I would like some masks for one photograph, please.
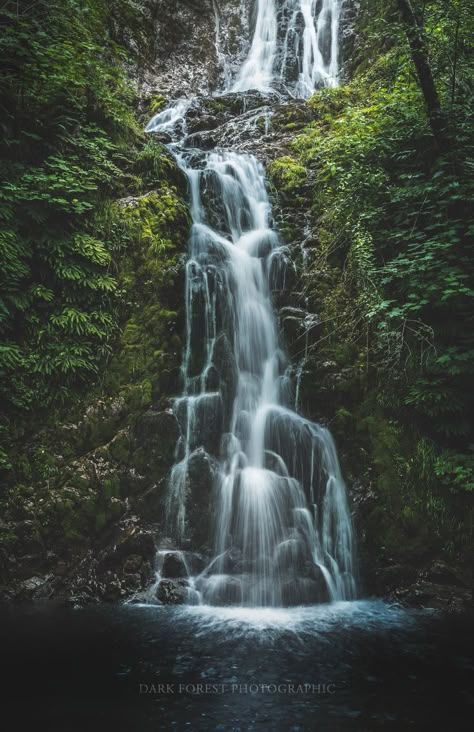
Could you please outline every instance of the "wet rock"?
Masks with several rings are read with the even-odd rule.
[[[142,575],[138,572],[131,574],[126,575],[126,581],[122,583],[122,586],[125,591],[127,597],[132,592],[134,593],[140,591],[143,586],[143,579]]]
[[[407,588],[394,591],[390,597],[398,602],[411,607],[428,608],[438,609],[448,612],[464,612],[472,608],[472,594],[469,590],[455,585],[443,584],[437,584],[422,580]]]
[[[140,416],[136,421],[133,427],[132,436],[133,440],[131,461],[134,469],[140,475],[147,476],[148,481],[152,480],[152,486],[159,486],[174,462],[174,454],[176,443],[179,437],[179,428],[178,423],[171,409],[161,411],[149,410]]]
[[[153,531],[141,528],[135,519],[131,524],[120,527],[119,531],[110,538],[110,543],[98,556],[84,559],[84,569],[87,576],[93,569],[93,575],[107,579],[111,573],[117,577],[140,572],[145,580],[149,578],[152,573],[151,568],[154,561],[156,551]]]
[[[242,584],[240,579],[234,576],[220,575],[212,575],[203,581],[199,588],[202,593],[203,602],[218,606],[236,605],[242,603]]]
[[[217,143],[216,137],[212,131],[203,130],[203,131],[194,133],[186,139],[186,148],[192,148],[197,147],[202,150],[212,150],[216,147]]]
[[[305,548],[299,540],[295,539],[288,539],[277,546],[276,553],[276,562],[280,570],[284,572],[284,571],[298,568],[299,572],[303,567],[306,553]]]
[[[316,586],[315,590],[317,593],[318,598],[318,602],[330,602],[330,597],[327,582],[322,571],[320,567],[312,562],[307,565],[309,570],[307,572],[310,579],[315,582]]]
[[[248,0],[219,0],[219,4],[210,0],[171,2],[167,0],[156,0],[149,22],[155,25],[157,33],[154,46],[156,50],[154,59],[149,71],[142,72],[141,79],[144,89],[148,93],[155,91],[172,98],[208,93],[222,86],[224,73],[223,58],[227,59],[228,68],[236,70],[242,63],[243,55],[248,50],[246,45],[242,48],[240,37],[248,37],[249,31],[250,11],[253,4]],[[220,27],[219,44],[215,43],[216,23],[218,17]]]
[[[100,458],[105,461],[111,461],[122,466],[128,465],[130,457],[131,443],[130,437],[128,429],[122,429],[108,443],[101,446],[94,451],[94,459]]]
[[[205,385],[207,391],[217,391],[219,388],[219,374],[215,366],[210,366],[206,374],[206,381]]]
[[[297,340],[300,345],[300,350],[304,347],[305,343],[304,340],[301,340],[301,336],[305,334],[305,320],[308,314],[302,309],[291,306],[286,306],[281,309],[280,314],[280,320],[286,343],[294,344]]]
[[[303,604],[314,604],[326,601],[321,595],[321,587],[317,581],[307,578],[292,578],[282,583],[282,604],[285,606],[295,606]]]
[[[113,576],[106,584],[103,594],[103,599],[108,602],[112,602],[120,600],[126,596],[126,590],[117,576]]]
[[[121,397],[111,397],[109,398],[101,398],[88,405],[81,421],[76,425],[65,425],[64,429],[70,434],[72,440],[72,432],[77,431],[76,438],[80,438],[87,448],[94,448],[111,440],[116,432],[124,413],[126,407],[125,400]]]
[[[232,404],[236,393],[238,374],[235,358],[232,347],[226,335],[221,333],[216,340],[214,348],[214,361],[220,377],[221,389],[224,412],[224,423],[227,427],[230,419]]]
[[[202,573],[210,563],[211,559],[208,555],[195,552],[186,552],[186,559],[187,565],[192,576],[198,575]]]
[[[182,434],[186,435],[189,420],[193,426],[190,436],[190,450],[203,447],[206,451],[215,455],[219,453],[220,440],[223,429],[223,407],[221,393],[205,393],[196,397],[182,397],[177,404],[176,411]]]
[[[17,589],[17,599],[32,600],[44,600],[49,599],[53,596],[55,587],[54,577],[51,573],[44,576],[34,576],[20,583]]]
[[[131,555],[138,555],[144,559],[149,560],[153,558],[155,553],[155,546],[154,535],[152,531],[135,525],[130,528],[125,528],[118,542],[114,548],[116,554],[120,557],[128,557]]]
[[[468,582],[461,572],[457,569],[440,560],[436,560],[422,573],[422,577],[429,582],[441,585],[449,585],[465,587],[468,586]]]
[[[35,554],[19,554],[16,558],[14,570],[14,575],[20,579],[25,579],[31,577],[33,574],[46,571],[49,565],[44,553],[39,553]]]
[[[44,584],[44,578],[35,576],[28,579],[20,583],[21,590],[28,594],[32,594],[39,588]]]
[[[173,139],[171,135],[164,132],[155,132],[157,133],[153,133],[153,137],[156,142],[159,142],[166,145],[167,144],[171,143]]]
[[[209,456],[203,448],[199,448],[190,456],[188,466],[188,475],[191,491],[195,500],[203,499],[204,501],[209,497],[212,486],[214,480],[216,464],[214,460]]]
[[[185,580],[179,579],[164,579],[160,581],[157,589],[156,596],[159,601],[164,604],[173,604],[171,605],[185,604],[188,596],[188,588]]]
[[[163,447],[163,442],[174,445],[178,437],[178,427],[175,416],[171,410],[162,411],[158,411],[150,409],[138,417],[135,423],[133,432],[134,438],[136,443],[141,444],[144,442],[150,442],[156,439],[161,442],[161,447]]]
[[[188,572],[182,552],[170,552],[164,556],[161,574],[163,578],[183,578],[188,576]]]
[[[207,544],[210,539],[211,499],[215,477],[216,465],[215,461],[208,455],[204,449],[200,448],[190,456],[188,467],[188,476],[189,494],[186,509],[187,524],[188,528],[187,534],[191,539],[192,546],[196,548]]]
[[[212,559],[211,561],[206,562],[205,571],[205,576],[208,577],[217,572],[220,572],[224,574],[241,574],[249,570],[249,567],[242,561],[242,551],[234,546],[219,557],[219,560]]]
[[[378,569],[375,576],[376,592],[382,595],[394,590],[398,587],[407,586],[415,580],[417,575],[417,571],[413,566],[397,564]]]
[[[123,566],[123,570],[124,574],[134,574],[140,571],[143,565],[144,561],[143,557],[137,554],[131,554],[125,561]]]
[[[216,128],[220,123],[218,116],[214,114],[205,113],[207,111],[197,104],[195,109],[188,113],[187,118],[187,124],[188,130],[191,136],[195,133],[212,130]]]

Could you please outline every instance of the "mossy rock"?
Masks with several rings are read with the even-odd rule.
[[[302,187],[307,180],[308,173],[306,168],[294,158],[290,156],[284,156],[272,161],[269,165],[267,169],[268,174],[272,183],[279,191],[283,191],[287,193],[293,193]]]

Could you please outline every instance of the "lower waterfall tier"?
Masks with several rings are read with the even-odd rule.
[[[263,168],[254,156],[232,152],[197,153],[181,146],[177,157],[189,181],[193,219],[186,272],[186,347],[182,370],[184,394],[174,402],[174,411],[180,430],[175,463],[168,486],[166,531],[177,548],[205,549],[206,559],[197,571],[192,556],[163,549],[159,552],[157,596],[163,601],[219,605],[276,606],[355,598],[354,542],[346,493],[332,436],[326,429],[297,415],[291,374],[272,304],[273,294],[284,286],[288,252],[273,225]],[[166,130],[175,114],[171,111],[161,119]],[[179,130],[186,127],[179,102]]]

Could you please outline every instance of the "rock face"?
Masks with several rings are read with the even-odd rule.
[[[247,0],[158,0],[154,6],[152,22],[156,24],[155,54],[152,70],[143,74],[142,82],[146,95],[160,94],[169,99],[207,93],[223,87],[226,75],[232,74],[238,66],[246,50],[240,39],[249,37],[250,10],[252,3]]]
[[[390,599],[409,606],[433,608],[449,612],[460,612],[472,610],[472,590],[469,576],[465,573],[441,560],[435,560],[418,572],[410,568],[397,568],[392,579],[392,589],[389,595]],[[381,589],[386,592],[388,588],[386,584]],[[387,567],[385,574],[391,569]]]
[[[148,12],[148,22],[154,29],[153,43],[149,53],[151,60],[146,69],[140,67],[137,72],[144,98],[163,97],[171,99],[204,95],[230,87],[248,54],[256,19],[256,0],[154,0]],[[341,63],[343,67],[352,68],[351,63],[357,41],[354,29],[358,3],[354,0],[345,0],[342,6],[340,28]],[[297,79],[298,71],[294,53],[286,53],[280,48],[275,61],[278,68],[285,66],[285,79],[291,83]],[[288,8],[286,3],[277,1],[280,47],[288,33],[291,38],[292,32],[288,27]],[[201,129],[207,131],[213,129],[212,121],[203,116],[193,130]]]
[[[189,492],[186,510],[187,518],[187,530],[186,534],[189,538],[191,545],[196,548],[201,547],[206,547],[210,537],[211,507],[211,499],[215,476],[216,466],[213,458],[202,448],[198,448],[190,458],[188,473]]]

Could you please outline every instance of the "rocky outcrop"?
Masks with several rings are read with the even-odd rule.
[[[141,73],[141,81],[145,96],[161,95],[167,98],[176,98],[208,93],[224,86],[226,76],[233,74],[241,61],[248,46],[242,39],[249,37],[250,0],[199,0],[155,0],[152,21],[156,30],[153,58],[149,68]]]
[[[454,613],[472,610],[472,580],[467,573],[440,560],[435,560],[418,572],[411,567],[388,567],[381,571],[378,577],[382,594],[388,595],[388,599],[407,606],[423,608],[432,608]]]

